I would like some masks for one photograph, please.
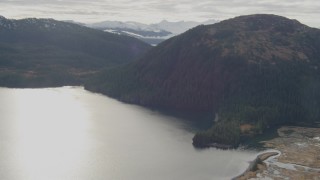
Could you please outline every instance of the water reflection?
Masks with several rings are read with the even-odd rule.
[[[85,160],[87,154],[85,149],[90,146],[87,136],[90,125],[88,120],[90,115],[81,102],[76,100],[71,91],[56,91],[47,89],[45,90],[24,90],[24,93],[20,93],[15,96],[13,101],[15,112],[13,116],[15,130],[12,132],[16,139],[14,148],[12,150],[16,157],[16,161],[19,162],[19,169],[23,170],[21,179],[42,179],[55,178],[51,175],[55,175],[57,179],[65,174],[73,173],[75,176],[79,173],[73,164],[81,164],[79,161]]]
[[[195,150],[192,145],[192,133],[186,130],[184,121],[136,106],[124,104],[110,98],[88,92],[79,87],[65,87],[61,88],[37,89],[10,89],[0,88],[0,139],[0,179],[34,180],[39,179],[56,179],[60,180],[81,179],[85,180],[89,179],[100,180],[108,179],[141,180],[171,180],[178,179],[191,180],[228,179],[240,173],[247,168],[249,160],[254,158],[256,152],[230,151],[223,151],[212,149],[208,149],[200,151]]]

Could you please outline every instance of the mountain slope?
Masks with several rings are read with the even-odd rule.
[[[138,61],[103,73],[85,87],[89,89],[107,94],[127,102],[160,108],[180,110],[191,112],[219,113],[219,123],[210,131],[195,137],[196,146],[214,142],[230,144],[238,144],[240,135],[260,132],[271,125],[290,123],[314,122],[320,119],[320,30],[308,27],[297,21],[274,15],[251,15],[249,16],[241,16],[212,25],[204,26],[199,26],[179,36],[169,39],[150,51]],[[237,130],[242,126],[242,125],[250,124],[250,129],[242,132]],[[218,128],[227,130],[222,132]]]
[[[32,19],[13,20],[0,17],[0,85],[5,86],[42,86],[60,84],[68,84],[67,81],[79,83],[76,76],[91,73],[105,67],[109,67],[129,62],[133,60],[150,48],[150,46],[136,39],[130,37],[117,35],[96,30],[75,24],[57,21],[50,19]]]

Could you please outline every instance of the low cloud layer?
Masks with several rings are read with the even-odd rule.
[[[297,20],[310,26],[320,27],[320,0],[258,0],[196,0],[129,0],[90,0],[92,1],[84,0],[0,0],[0,14],[9,18],[23,18],[27,17],[52,18],[63,20],[73,20],[81,22],[96,22],[106,20],[135,21],[146,23],[154,23],[166,19],[170,21],[178,21],[182,20],[189,21],[204,21],[210,19],[222,20],[240,15],[262,13],[282,15]]]

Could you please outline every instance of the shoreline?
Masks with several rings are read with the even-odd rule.
[[[257,179],[265,178],[268,179],[319,179],[320,175],[320,127],[314,127],[288,126],[284,126],[276,130],[279,136],[270,140],[262,141],[264,147],[269,149],[258,154],[256,159],[253,160],[246,171],[240,175],[232,179],[234,180]]]
[[[279,152],[276,150],[267,150],[267,151],[260,153],[257,156],[254,160],[250,162],[248,168],[241,174],[231,179],[234,180],[242,180],[256,177],[256,173],[257,174],[259,170],[258,166],[266,166],[265,162],[264,161],[268,160],[268,159],[281,154],[281,152]]]

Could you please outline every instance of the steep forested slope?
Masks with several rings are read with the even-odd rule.
[[[83,76],[94,72],[102,68],[126,63],[136,58],[150,48],[150,46],[136,39],[129,37],[116,35],[65,22],[56,21],[52,19],[33,19],[33,18],[18,20],[13,20],[0,17],[0,86],[7,86],[21,87],[28,86],[51,86],[78,83]]]
[[[277,124],[303,122],[309,121],[313,122],[320,119],[320,30],[312,28],[302,24],[297,21],[274,15],[250,15],[248,16],[241,16],[212,25],[204,26],[199,26],[183,34],[166,41],[150,51],[138,61],[122,67],[103,72],[86,86],[89,89],[107,94],[127,102],[149,106],[187,111],[218,113],[220,118],[216,127],[227,130],[222,133],[216,129],[197,135],[194,144],[199,145],[215,142],[231,144],[238,144],[240,134],[262,132],[266,127]],[[248,130],[239,129],[244,124],[250,125]]]

